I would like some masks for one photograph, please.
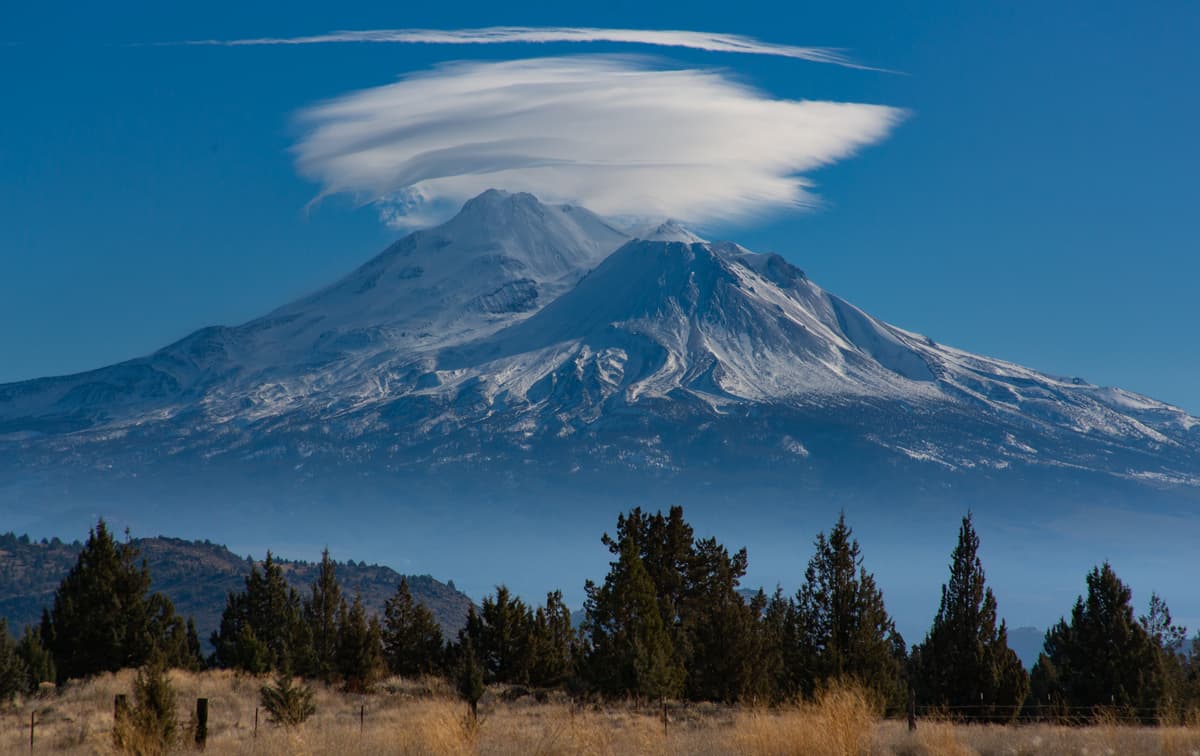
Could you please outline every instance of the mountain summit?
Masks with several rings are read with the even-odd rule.
[[[1141,396],[968,353],[880,321],[816,285],[786,259],[725,242],[709,243],[671,222],[628,235],[585,209],[492,190],[472,200],[445,225],[408,235],[333,285],[241,326],[206,328],[149,356],[90,372],[0,386],[0,468],[8,501],[68,485],[85,496],[105,485],[151,478],[170,490],[172,477],[255,480],[266,498],[368,477],[380,485],[436,479],[442,495],[452,497],[445,474],[490,491],[557,479],[566,487],[590,474],[617,488],[649,479],[702,488],[728,476],[828,492],[876,490],[962,491],[982,482],[999,489],[1084,496],[1126,485],[1131,494],[1194,497],[1200,482],[1200,421],[1177,408]]]

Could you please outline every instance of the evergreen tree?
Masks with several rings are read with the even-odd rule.
[[[688,585],[688,573],[693,554],[694,531],[684,519],[682,507],[673,506],[665,516],[660,512],[650,515],[635,507],[628,515],[619,515],[615,538],[604,533],[602,540],[612,554],[619,557],[625,541],[631,541],[653,586],[663,623],[681,656],[686,656],[686,638],[681,637],[682,616]]]
[[[991,589],[985,586],[985,575],[978,554],[979,541],[969,513],[962,521],[957,544],[951,556],[949,583],[943,585],[940,605],[932,626],[924,642],[913,649],[911,664],[913,686],[922,704],[953,707],[962,718],[983,721],[1015,718],[1029,691],[1028,677],[1017,655],[1007,646],[1007,629],[1002,620],[997,627],[997,603]]]
[[[146,605],[151,627],[155,636],[154,650],[160,653],[164,662],[173,667],[192,670],[200,669],[203,661],[198,652],[198,643],[194,654],[188,634],[188,626],[194,634],[194,625],[190,618],[187,622],[175,613],[173,605],[167,597],[160,593],[153,593],[147,598]]]
[[[380,625],[375,618],[368,619],[360,598],[357,594],[348,609],[344,599],[339,610],[337,642],[335,659],[337,672],[343,681],[346,690],[352,692],[365,692],[376,679],[383,664],[383,655]]]
[[[230,592],[227,597],[226,606],[222,614],[219,629],[212,633],[211,642],[214,647],[212,662],[216,666],[241,670],[254,674],[261,674],[270,670],[272,663],[269,651],[265,643],[259,639],[250,621],[246,592]],[[252,566],[252,570],[258,569]]]
[[[815,553],[807,567],[804,584],[798,592],[796,613],[798,644],[793,670],[804,692],[811,694],[820,683],[840,679],[853,679],[874,693],[885,706],[899,706],[904,698],[901,660],[905,658],[904,644],[885,609],[881,591],[877,588],[873,576],[863,568],[859,546],[842,514],[827,538],[823,532],[816,538]]]
[[[165,664],[176,667],[187,662],[180,652],[186,630],[166,596],[150,593],[150,576],[144,563],[138,564],[138,550],[132,542],[116,543],[102,519],[91,532],[74,566],[55,591],[52,609],[43,615],[41,644],[53,655],[58,681],[145,664],[155,651],[163,652]]]
[[[611,696],[635,695],[642,698],[659,699],[677,696],[682,692],[684,668],[674,649],[671,636],[663,621],[653,582],[642,561],[633,538],[627,537],[622,540],[618,560],[613,562],[603,585],[598,587],[589,580],[585,587],[587,593],[585,629],[588,639],[587,670],[591,682],[601,693]]]
[[[758,600],[763,606],[757,628],[758,638],[756,655],[759,669],[757,695],[771,701],[779,702],[793,699],[800,693],[800,687],[796,672],[800,666],[797,656],[799,652],[799,641],[797,633],[797,611],[794,601],[785,595],[779,586],[768,600],[763,594]]]
[[[186,662],[183,667],[192,671],[198,671],[204,669],[205,663],[203,652],[197,630],[193,619],[189,617],[186,624],[185,639],[185,649],[183,653]]]
[[[476,653],[474,644],[469,635],[464,635],[460,644],[459,655],[457,663],[456,686],[460,696],[468,703],[470,714],[472,721],[477,721],[478,716],[477,709],[478,703],[485,691],[483,668]]]
[[[56,679],[54,663],[51,655],[42,645],[39,633],[31,626],[27,626],[17,646],[17,653],[23,662],[28,673],[29,692],[35,692],[40,684],[46,682],[53,683]]]
[[[520,598],[513,597],[505,585],[499,585],[496,590],[495,597],[485,597],[482,603],[478,638],[474,638],[487,679],[492,682],[523,684],[528,684],[532,662],[533,614]]]
[[[687,695],[693,699],[735,702],[754,687],[755,624],[762,608],[752,611],[738,591],[740,580],[745,574],[749,562],[745,548],[732,555],[713,538],[696,541],[688,558],[684,598],[680,610],[680,636],[686,639]]]
[[[1114,707],[1127,710],[1152,709],[1158,705],[1155,695],[1162,687],[1158,662],[1159,650],[1141,625],[1135,620],[1130,600],[1131,594],[1107,562],[1087,575],[1087,597],[1078,599],[1072,611],[1070,621],[1062,620],[1047,632],[1043,650],[1031,674],[1031,703],[1051,712],[1064,707]]]
[[[260,690],[260,702],[272,722],[289,729],[297,727],[302,724],[316,712],[313,689],[302,683],[297,685],[291,673],[280,673],[276,675],[274,686],[264,685]]]
[[[441,630],[431,611],[413,599],[406,578],[401,577],[396,594],[385,603],[385,617],[382,629],[384,652],[389,670],[394,674],[408,676],[431,674],[438,668],[443,650],[443,638]]]
[[[253,562],[242,592],[229,594],[219,629],[213,634],[214,660],[220,666],[241,669],[255,674],[272,670],[291,670],[303,665],[311,653],[311,642],[307,627],[302,619],[300,597],[287,583],[281,568],[268,550],[261,573]],[[181,642],[184,649],[191,645],[184,631]]]
[[[30,678],[28,668],[18,649],[18,643],[10,636],[6,619],[0,617],[0,707],[12,701],[18,694],[27,692],[30,687]]]
[[[1186,654],[1187,631],[1185,627],[1174,624],[1169,608],[1164,600],[1156,593],[1152,593],[1147,614],[1139,618],[1139,623],[1157,651],[1156,659],[1157,673],[1154,678],[1156,689],[1149,694],[1157,701],[1161,721],[1180,722],[1188,715],[1188,660]]]
[[[338,638],[338,613],[343,603],[341,589],[336,576],[336,566],[325,549],[322,554],[317,576],[311,586],[311,593],[304,606],[304,616],[311,638],[311,658],[306,666],[309,675],[329,682],[334,675],[337,665],[336,659]]]
[[[561,591],[556,590],[548,593],[545,606],[537,609],[534,617],[530,682],[535,685],[546,687],[564,683],[571,676],[574,660],[576,637],[569,610],[564,604]]]
[[[602,539],[612,554],[619,556],[624,543],[631,542],[652,584],[662,623],[671,640],[674,660],[687,670],[685,695],[694,699],[733,701],[761,688],[761,680],[756,678],[754,652],[757,616],[737,590],[748,560],[744,549],[732,555],[714,539],[695,539],[693,528],[685,521],[682,508],[675,506],[665,515],[661,512],[650,515],[637,508],[618,518],[615,538],[606,534]]]

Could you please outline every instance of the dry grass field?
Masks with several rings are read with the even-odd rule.
[[[479,723],[470,726],[465,707],[440,680],[386,681],[373,696],[353,696],[330,689],[318,689],[316,715],[293,732],[271,725],[261,711],[256,734],[255,713],[262,680],[226,672],[174,673],[182,735],[190,736],[190,721],[196,697],[209,698],[209,753],[224,754],[512,754],[520,756],[670,754],[816,755],[883,754],[909,755],[1006,754],[1194,754],[1200,756],[1200,727],[1147,728],[1107,724],[1080,728],[1034,725],[1016,727],[959,725],[922,720],[915,735],[901,722],[879,720],[855,691],[835,690],[814,704],[778,709],[759,709],[696,705],[670,707],[665,725],[660,710],[621,705],[576,708],[560,698],[541,701],[491,690],[481,703]],[[131,692],[133,673],[128,670],[27,700],[0,715],[0,753],[29,753],[29,713],[36,711],[35,753],[113,753],[111,730],[114,695]],[[191,750],[190,737],[181,737],[178,752]]]

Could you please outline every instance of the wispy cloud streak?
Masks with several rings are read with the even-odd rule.
[[[817,201],[802,173],[845,158],[885,137],[904,114],[892,107],[850,103],[776,100],[712,70],[660,70],[643,59],[608,56],[580,56],[495,62],[459,62],[405,77],[393,84],[355,92],[315,106],[299,114],[303,133],[295,148],[298,170],[323,185],[321,196],[344,193],[377,205],[386,221],[399,226],[424,225],[449,208],[491,187],[533,192],[545,200],[578,203],[608,215],[665,216],[694,221],[734,220],[772,207],[812,205]]]
[[[783,57],[869,70],[879,70],[855,63],[836,48],[796,46],[768,43],[744,35],[676,30],[651,30],[562,27],[490,27],[475,29],[449,30],[419,29],[350,30],[310,36],[290,37],[272,37],[226,40],[195,40],[184,44],[228,46],[297,45],[343,43],[383,43],[465,45],[518,43],[583,43],[606,42],[685,48],[715,52],[752,54]]]

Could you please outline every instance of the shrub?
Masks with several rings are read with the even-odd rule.
[[[297,685],[289,673],[281,673],[276,677],[275,686],[263,686],[261,690],[261,704],[267,711],[272,721],[287,728],[297,727],[315,713],[314,692],[311,687],[303,684]]]
[[[154,756],[167,753],[175,743],[178,727],[176,711],[176,695],[170,681],[165,662],[159,654],[138,671],[133,690],[134,705],[129,711],[117,711],[117,719],[114,726],[114,743],[119,751],[146,756]]]

